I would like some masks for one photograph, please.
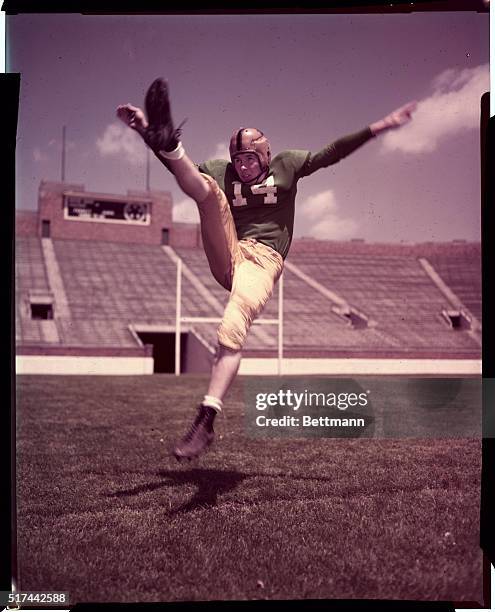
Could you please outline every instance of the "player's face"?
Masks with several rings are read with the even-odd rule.
[[[252,153],[240,153],[235,156],[233,163],[237,173],[242,182],[249,183],[257,179],[261,173],[261,169],[258,157]]]

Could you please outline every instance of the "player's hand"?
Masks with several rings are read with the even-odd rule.
[[[412,117],[412,113],[416,110],[417,104],[416,102],[410,102],[389,114],[388,116],[384,118],[384,122],[386,123],[387,127],[394,128],[399,127],[410,121]]]
[[[409,122],[412,118],[412,113],[417,109],[417,103],[414,101],[405,105],[394,111],[381,120],[370,125],[370,129],[375,135],[385,130],[398,128]]]
[[[116,116],[131,128],[137,131],[142,135],[148,126],[143,110],[128,103],[124,105],[119,105],[116,110]]]

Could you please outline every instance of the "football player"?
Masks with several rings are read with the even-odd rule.
[[[416,106],[413,101],[358,132],[344,137],[328,145],[316,153],[303,150],[288,150],[273,156],[267,137],[258,128],[242,127],[233,132],[230,142],[230,160],[211,160],[197,166],[187,156],[180,138],[180,127],[176,128],[172,119],[167,82],[159,77],[150,85],[145,98],[146,114],[139,108],[128,103],[117,107],[117,116],[130,127],[138,132],[157,157],[174,176],[182,191],[196,202],[199,211],[203,245],[213,276],[231,294],[217,333],[218,344],[207,392],[198,409],[197,415],[187,433],[174,447],[173,453],[177,459],[198,457],[214,440],[213,422],[217,413],[222,411],[224,397],[238,371],[242,348],[252,322],[263,310],[281,273],[292,239],[297,181],[339,161],[385,130],[398,128],[408,122]]]

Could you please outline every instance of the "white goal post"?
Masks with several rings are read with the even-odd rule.
[[[183,323],[221,323],[221,317],[192,317],[182,316],[182,259],[177,256],[176,263],[177,269],[176,280],[176,296],[175,351],[175,376],[181,375],[180,367],[181,353],[181,328]],[[259,319],[254,321],[253,324],[258,325],[278,325],[278,362],[277,369],[278,375],[282,375],[283,341],[283,272],[278,281],[278,318],[270,319]]]

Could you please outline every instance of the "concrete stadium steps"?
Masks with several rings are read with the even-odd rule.
[[[284,350],[313,350],[325,352],[352,351],[377,354],[388,351],[434,350],[440,353],[479,354],[479,345],[467,332],[451,330],[441,316],[441,310],[451,308],[448,301],[418,262],[418,254],[307,253],[294,251],[288,260],[315,282],[309,284],[287,266],[284,273]],[[174,329],[176,301],[176,264],[161,246],[56,239],[52,241],[55,255],[67,300],[69,316],[61,316],[55,302],[55,319],[51,321],[33,321],[18,300],[16,311],[16,340],[19,345],[45,345],[51,343],[66,346],[136,347],[136,340],[127,327],[131,324]],[[191,274],[183,276],[182,316],[220,317],[229,294],[213,279],[204,251],[197,248],[175,248],[175,252],[190,269]],[[475,316],[481,317],[479,260],[440,254],[425,255],[437,272]],[[17,237],[16,272],[16,295],[25,297],[32,291],[51,293],[40,238]],[[328,296],[329,290],[369,317],[377,325],[355,330],[332,310],[333,302]],[[247,351],[277,350],[277,325],[253,326],[245,347]],[[193,330],[212,348],[216,343],[216,323],[183,323],[183,330]],[[277,287],[261,318],[278,318],[278,289]]]
[[[29,308],[29,295],[42,294],[48,295],[51,293],[43,256],[41,241],[38,237],[18,236],[16,240],[15,255],[15,319],[16,343],[26,343],[43,344],[47,342],[47,322],[38,320],[32,320]]]
[[[442,319],[441,310],[452,308],[446,299],[429,278],[413,256],[361,255],[331,255],[324,257],[314,253],[295,253],[290,256],[290,261],[306,274],[314,278],[325,287],[333,291],[377,323],[376,332],[385,334],[386,339],[395,343],[396,348],[419,349],[431,348],[433,340],[435,348],[477,350],[480,346],[468,334],[451,330]],[[352,332],[364,338],[363,332],[356,330]],[[329,337],[332,347],[335,342]]]
[[[176,304],[176,266],[159,246],[88,241],[54,240],[53,244],[71,315],[70,319],[58,319],[57,324],[62,343],[68,346],[83,346],[94,345],[124,347],[136,345],[136,341],[128,329],[128,324],[174,328]],[[182,278],[182,316],[212,317],[216,315],[187,278]],[[204,340],[212,346],[216,344],[216,324],[184,324],[184,329],[194,328]],[[228,294],[219,287],[224,299]],[[208,270],[208,278],[212,275]]]
[[[62,345],[66,346],[90,346],[113,347],[135,347],[137,343],[128,328],[121,321],[115,320],[91,320],[61,319],[56,321]]]
[[[26,317],[21,317],[16,311],[16,344],[45,344],[45,338],[43,332],[43,325],[44,321],[30,319]]]
[[[198,248],[181,248],[175,247],[174,251],[194,273],[202,283],[218,301],[224,305],[227,303],[229,294],[214,278],[210,270],[206,256],[203,250]]]
[[[47,321],[43,320],[32,320],[28,318],[18,318],[16,326],[16,342],[20,345],[73,346],[130,347],[136,347],[136,342],[129,330],[118,321],[90,321],[71,319],[59,319]],[[53,327],[56,331],[57,338],[55,342],[51,339],[49,327]]]
[[[349,327],[346,322],[331,311],[331,302],[317,291],[302,281],[287,269],[284,272],[284,345],[286,349],[312,349],[316,348],[336,350],[341,350],[358,348],[371,349],[380,347],[385,348],[395,348],[397,343],[381,334],[377,334],[374,330],[368,329],[358,331]],[[227,302],[228,294],[213,278],[204,252],[199,249],[176,248],[175,251],[194,272],[222,304]],[[278,329],[276,325],[265,325],[261,327],[271,340],[262,342],[251,332],[245,346],[245,350],[277,349]],[[278,287],[276,287],[273,295],[259,319],[278,318]],[[201,328],[196,324],[198,330],[203,329],[209,340],[215,341],[215,326],[211,330],[205,326]]]
[[[172,322],[171,312],[175,309],[175,269],[157,246],[88,241],[54,240],[53,244],[71,313],[72,319],[133,321],[137,319],[154,321],[159,318]]]
[[[477,255],[473,253],[462,257],[457,257],[450,255],[435,255],[427,257],[428,260],[442,279],[452,290],[460,300],[477,319],[481,324],[482,320],[482,312],[481,293],[482,285],[481,262],[481,252]]]
[[[40,238],[34,237],[16,236],[15,259],[15,270],[16,292],[40,291],[49,292],[50,288],[48,282],[42,251]]]
[[[286,269],[284,273],[284,343],[289,348],[318,348],[330,350],[386,348],[395,348],[395,343],[382,335],[377,335],[373,329],[356,330],[351,328],[346,321],[342,319],[331,310],[332,304],[325,296]]]

